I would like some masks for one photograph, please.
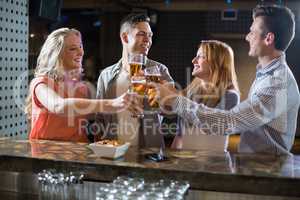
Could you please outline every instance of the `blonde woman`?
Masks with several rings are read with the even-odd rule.
[[[228,110],[230,109],[239,103],[239,88],[237,82],[236,74],[234,66],[234,56],[231,47],[223,42],[215,40],[209,40],[205,41],[202,41],[198,49],[196,57],[192,61],[194,66],[192,74],[195,78],[193,80],[181,94],[198,103],[202,103],[209,107]],[[207,149],[221,151],[226,151],[228,142],[228,136],[214,135],[214,128],[219,128],[217,123],[214,127],[209,127],[202,124],[201,129],[195,124],[191,124],[189,120],[180,118],[180,134],[176,136],[172,145],[174,148],[193,149]],[[205,135],[202,129],[205,127],[212,135]]]
[[[30,92],[27,99],[27,104],[25,110],[28,116],[31,120],[31,126],[30,139],[41,139],[58,140],[80,142],[88,142],[86,134],[87,128],[87,122],[86,118],[88,114],[100,112],[117,112],[128,107],[132,103],[130,95],[126,93],[117,98],[108,100],[104,100],[89,99],[89,88],[80,80],[82,69],[82,59],[84,54],[80,32],[74,29],[65,28],[61,28],[52,32],[47,38],[43,45],[37,60],[37,64],[33,80],[30,85]]]

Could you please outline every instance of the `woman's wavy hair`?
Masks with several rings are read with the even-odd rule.
[[[210,71],[209,78],[209,82],[204,82],[199,78],[195,77],[191,83],[183,90],[183,95],[184,95],[200,103],[204,103],[206,105],[210,107],[215,107],[220,101],[221,97],[225,94],[226,90],[232,89],[239,92],[239,86],[238,88],[237,78],[234,65],[234,55],[233,51],[231,47],[225,43],[217,40],[205,40],[200,42],[199,48],[203,48],[202,49],[210,66],[209,71]]]
[[[48,35],[48,36],[42,47],[39,55],[37,59],[37,62],[34,74],[34,78],[39,77],[46,76],[53,79],[54,81],[58,81],[63,75],[63,69],[62,64],[61,55],[64,45],[65,37],[70,34],[73,33],[79,36],[81,36],[80,32],[76,29],[64,28],[59,28]],[[30,87],[28,95],[26,99],[25,112],[28,118],[31,119],[32,99],[32,92]]]

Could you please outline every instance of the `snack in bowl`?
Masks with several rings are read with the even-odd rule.
[[[117,140],[112,140],[104,139],[106,140],[101,140],[97,142],[96,141],[96,145],[101,145],[114,146],[118,146],[123,144],[125,143]]]
[[[94,154],[95,154],[100,157],[113,158],[113,159],[118,158],[122,156],[127,152],[128,148],[130,145],[131,144],[127,142],[125,143],[120,141],[114,140],[102,140],[97,142],[89,144],[88,147],[93,150]]]

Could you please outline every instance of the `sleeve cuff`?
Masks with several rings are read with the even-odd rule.
[[[172,108],[175,112],[176,113],[180,115],[183,115],[191,109],[195,108],[197,104],[194,102],[185,97],[180,95],[176,97],[173,103]]]

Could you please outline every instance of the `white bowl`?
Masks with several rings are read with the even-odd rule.
[[[115,159],[116,158],[123,156],[127,151],[130,145],[128,142],[121,145],[113,146],[114,145],[105,144],[105,145],[94,143],[89,144],[88,147],[93,150],[94,154],[95,154],[100,157],[113,158]]]

